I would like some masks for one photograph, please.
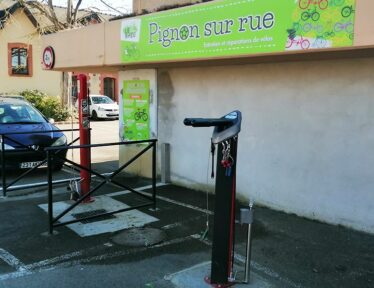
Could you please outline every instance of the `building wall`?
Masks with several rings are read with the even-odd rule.
[[[90,73],[89,76],[89,85],[90,93],[93,94],[100,94],[101,84],[100,74],[94,73]]]
[[[374,95],[374,58],[359,59],[248,65],[219,67],[164,69],[158,71],[159,143],[171,143],[171,161],[172,181],[181,185],[212,190],[214,185],[209,176],[210,162],[209,158],[211,129],[185,127],[182,120],[186,117],[218,117],[236,109],[241,110],[243,114],[242,130],[240,134],[237,167],[237,191],[240,198],[253,200],[259,204],[303,216],[374,233],[374,171]]]
[[[0,93],[16,93],[26,89],[37,89],[51,95],[61,95],[61,84],[62,76],[60,72],[43,71],[41,65],[41,57],[42,53],[41,38],[36,32],[34,27],[30,21],[22,11],[17,11],[7,23],[6,27],[0,31]],[[33,61],[33,77],[21,77],[9,76],[8,71],[8,43],[24,43],[32,45]]]
[[[133,0],[133,12],[136,13],[141,13],[143,9],[144,10],[150,11],[154,11],[162,6],[167,6],[171,5],[184,4],[191,3],[204,2],[201,0],[165,0],[161,1],[157,0]]]

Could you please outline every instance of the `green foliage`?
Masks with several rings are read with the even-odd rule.
[[[54,96],[50,96],[40,91],[36,90],[25,90],[20,93],[21,96],[25,97],[25,99],[34,105],[44,116],[48,118],[52,118],[56,121],[63,121],[67,119],[70,115],[68,108],[63,105],[58,97]]]

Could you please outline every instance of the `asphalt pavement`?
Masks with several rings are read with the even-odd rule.
[[[202,276],[209,273],[212,235],[210,230],[205,240],[200,237],[205,229],[207,214],[212,225],[212,210],[206,211],[204,193],[176,186],[159,184],[158,190],[157,211],[147,208],[139,209],[145,216],[153,218],[142,223],[138,218],[133,226],[120,230],[82,237],[72,225],[56,228],[56,234],[48,236],[48,215],[41,207],[47,203],[47,197],[39,193],[26,196],[12,196],[0,200],[0,214],[3,222],[0,228],[0,287],[8,288],[31,287],[150,287],[207,287]],[[237,287],[321,287],[358,288],[373,287],[374,279],[374,236],[305,219],[256,206],[251,269],[251,284]],[[164,232],[167,237],[159,243],[136,246],[115,242],[114,237],[125,237],[126,232],[140,227],[151,227]],[[97,200],[104,195],[112,200],[131,206],[138,205],[143,200],[137,195],[109,186],[98,193]],[[244,227],[237,226],[235,268],[237,280],[242,280],[243,274],[246,236]],[[145,192],[151,193],[148,180],[121,176],[119,180]],[[60,203],[72,203],[67,192],[55,191],[55,207]],[[91,223],[98,231],[107,220]],[[209,196],[210,208],[214,202],[214,196]],[[139,217],[133,215],[128,218]]]
[[[48,218],[46,210],[48,200],[46,190],[42,188],[9,194],[7,198],[0,198],[0,287],[8,288],[79,287],[135,287],[156,288],[209,287],[204,281],[204,276],[209,275],[212,239],[212,229],[203,237],[207,222],[213,227],[214,195],[208,195],[209,209],[207,209],[205,193],[169,184],[157,183],[157,210],[147,207],[117,214],[112,217],[90,222],[81,222],[56,228],[51,236],[48,232]],[[311,288],[318,287],[335,288],[374,288],[374,236],[338,226],[334,226],[306,219],[261,207],[255,205],[255,221],[253,225],[253,240],[250,284],[237,284],[236,287],[290,288]],[[114,185],[109,182],[96,192],[94,202],[80,205],[68,213],[61,221],[68,220],[92,209],[102,209],[106,211],[126,207],[135,207],[145,202],[144,197]],[[239,283],[243,278],[246,232],[245,226],[236,225],[235,278]],[[149,180],[120,173],[115,179],[124,185],[149,196],[152,192]],[[70,193],[63,184],[54,188],[54,215],[73,203]],[[114,155],[107,152],[103,161],[93,164],[98,171],[106,172],[119,166]],[[160,232],[164,236],[155,242],[145,234],[148,227]],[[105,125],[112,125],[116,122],[98,122],[102,129],[101,136],[106,131]],[[63,171],[55,177],[71,177],[64,174],[70,171]],[[100,184],[99,179],[94,179],[93,185]],[[116,136],[112,133],[104,139]],[[42,169],[39,176],[43,178]]]

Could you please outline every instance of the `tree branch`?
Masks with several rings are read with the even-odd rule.
[[[54,13],[50,13],[51,11],[50,12],[51,9],[47,9],[46,6],[36,1],[30,1],[18,0],[20,4],[24,7],[29,7],[35,9],[50,20],[53,24],[54,25],[56,30],[60,30],[64,29],[64,25],[58,20],[56,14],[55,15],[52,5],[52,12]],[[52,2],[51,0],[48,1]]]
[[[56,27],[60,27],[60,23],[54,10],[53,4],[53,0],[48,0],[48,5],[50,14],[54,24]]]
[[[122,16],[125,15],[124,13],[113,7],[108,4],[103,0],[100,0],[100,2],[112,10],[122,15]]]
[[[68,0],[67,3],[67,9],[66,20],[69,27],[72,23],[72,0]]]
[[[76,5],[75,10],[74,8],[73,19],[73,23],[76,23],[77,16],[79,8],[82,2],[82,0],[79,0],[77,4]]]

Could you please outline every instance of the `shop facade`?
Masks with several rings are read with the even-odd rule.
[[[374,234],[374,193],[374,174],[371,169],[374,165],[374,72],[374,22],[370,14],[374,7],[371,0],[348,0],[339,7],[329,11],[340,11],[329,33],[336,29],[335,34],[318,39],[318,29],[329,21],[322,20],[323,11],[328,7],[300,7],[303,2],[288,1],[287,5],[301,11],[288,16],[288,10],[271,1],[236,1],[248,5],[258,5],[258,13],[249,15],[245,9],[227,7],[225,15],[217,12],[218,6],[234,2],[222,0],[111,22],[43,37],[44,45],[53,47],[56,55],[54,71],[84,71],[106,73],[118,73],[118,95],[122,109],[120,131],[114,131],[123,140],[132,140],[127,129],[130,110],[124,97],[129,84],[139,85],[148,91],[137,90],[129,97],[147,94],[148,138],[158,138],[159,144],[170,143],[170,159],[171,181],[177,184],[202,190],[211,190],[215,183],[210,178],[210,130],[185,128],[182,121],[186,117],[218,117],[238,108],[243,114],[242,131],[240,135],[237,169],[237,194],[244,201],[253,200],[261,205],[334,224],[339,224]],[[302,20],[304,32],[293,26],[296,20],[279,27],[289,17],[306,17],[304,12],[310,13],[310,19]],[[148,175],[147,158],[132,171],[144,175]],[[80,43],[74,53],[65,53],[64,44],[74,42]],[[119,154],[122,162],[135,151],[124,150]],[[177,23],[173,17],[178,17],[184,24],[167,27],[167,23]],[[346,17],[342,15],[344,7],[349,7],[352,15]],[[305,32],[305,24],[310,24],[317,32]],[[312,20],[312,11],[320,13],[321,20]],[[141,23],[140,36],[132,28]],[[331,5],[341,5],[336,1],[325,1]],[[254,31],[261,23],[261,35]],[[272,39],[271,29],[277,29]],[[305,40],[309,41],[310,47],[305,46]],[[184,22],[184,16],[192,20]],[[229,48],[216,46],[226,44]],[[337,22],[346,27],[337,27]],[[247,32],[250,37],[242,37]]]

